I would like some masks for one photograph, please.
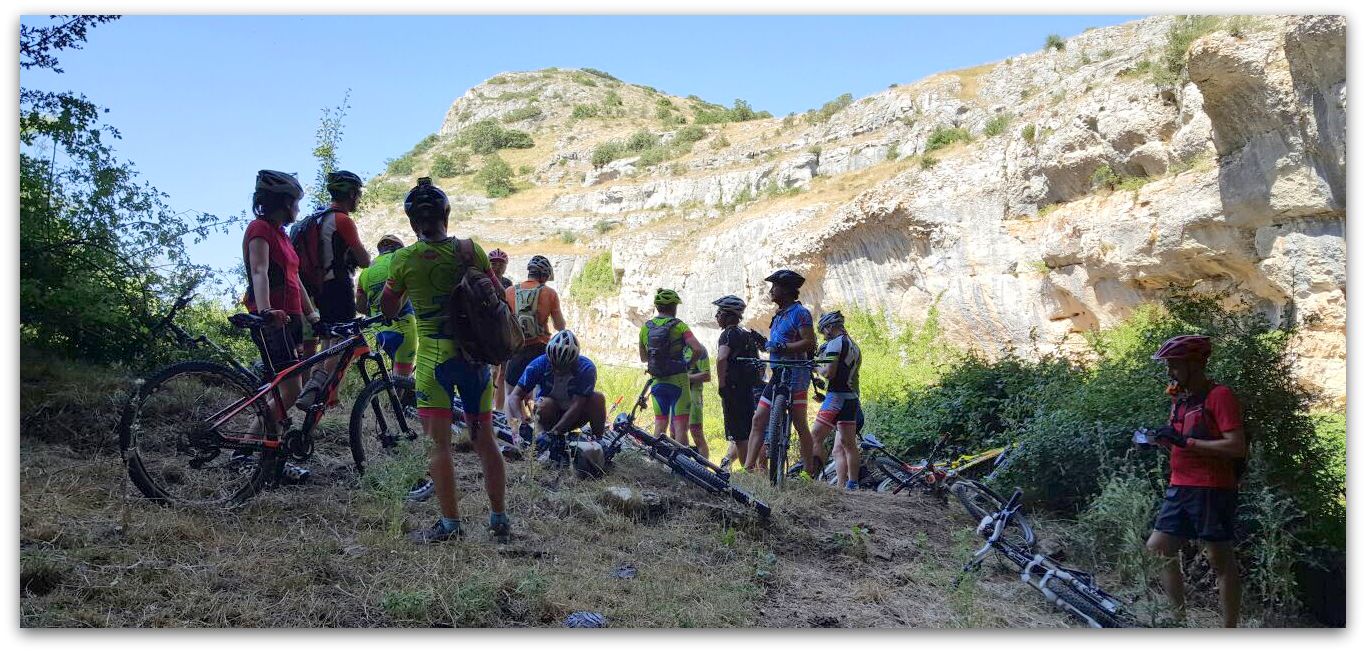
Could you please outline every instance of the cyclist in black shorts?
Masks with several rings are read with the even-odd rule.
[[[838,482],[849,490],[857,490],[859,475],[859,449],[857,445],[858,422],[862,421],[858,391],[858,379],[862,353],[844,328],[844,318],[838,310],[822,314],[816,326],[826,341],[818,358],[832,360],[822,366],[819,372],[828,381],[826,397],[817,414],[812,439],[817,443],[823,443],[825,437],[833,431],[837,432],[832,453],[836,466]],[[813,470],[813,477],[821,471]]]
[[[723,329],[718,340],[718,352],[715,366],[719,394],[721,401],[726,438],[729,442],[728,450],[721,463],[721,467],[728,468],[731,462],[738,460],[743,468],[746,464],[751,426],[759,394],[763,386],[763,368],[756,364],[741,362],[737,358],[756,358],[766,338],[740,324],[747,303],[735,295],[727,295],[712,301],[717,308],[714,318]]]

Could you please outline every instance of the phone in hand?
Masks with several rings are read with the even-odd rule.
[[[1146,428],[1140,428],[1133,432],[1132,440],[1135,445],[1146,446],[1157,446],[1158,444],[1154,433]]]

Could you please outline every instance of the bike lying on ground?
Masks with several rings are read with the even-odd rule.
[[[345,338],[338,343],[277,373],[273,379],[262,379],[205,336],[193,336],[174,322],[176,314],[191,302],[189,291],[180,297],[154,334],[167,327],[179,345],[188,350],[208,353],[221,360],[190,360],[169,365],[142,381],[123,409],[118,428],[121,452],[133,483],[150,499],[201,505],[236,506],[249,499],[263,488],[278,485],[284,478],[287,460],[306,461],[314,454],[316,426],[335,397],[346,368],[354,364],[365,386],[352,411],[349,444],[356,471],[363,474],[368,460],[390,450],[401,441],[416,439],[420,432],[403,405],[395,378],[390,375],[380,354],[367,346],[363,329],[384,320],[380,317],[317,326],[319,335]],[[315,403],[306,410],[301,425],[296,428],[280,398],[281,382],[308,373],[311,367],[333,358],[340,359]],[[265,318],[240,313],[229,318],[235,327],[258,330],[266,325]],[[375,372],[371,373],[366,361],[374,362]]]
[[[1022,492],[1018,487],[999,509],[983,516],[975,531],[987,541],[963,567],[963,573],[980,568],[982,562],[994,549],[1019,569],[1021,581],[1041,592],[1049,603],[1080,618],[1093,628],[1137,627],[1137,622],[1124,608],[1121,600],[1103,591],[1090,573],[1065,567],[1048,556],[1033,552],[1033,531],[1029,529],[1021,511],[1020,500]],[[972,512],[974,507],[965,501],[964,505]],[[1022,539],[1028,539],[1028,545],[1021,544]],[[955,586],[964,578],[960,574]]]
[[[646,406],[646,397],[653,380],[647,382],[631,412],[618,414],[609,429],[610,434],[603,446],[604,454],[609,461],[628,443],[643,451],[653,459],[666,465],[675,473],[711,493],[727,495],[743,505],[753,507],[762,518],[770,517],[770,507],[747,492],[731,484],[729,471],[719,467],[697,452],[665,435],[656,436],[634,425],[635,412]]]
[[[985,463],[991,462],[992,470],[984,480],[994,479],[1007,466],[1012,447],[999,447],[976,453],[963,455],[950,462],[935,462],[939,452],[947,442],[949,435],[944,435],[932,448],[928,455],[915,464],[910,464],[897,458],[884,449],[877,452],[878,469],[887,477],[878,487],[878,491],[898,493],[918,486],[936,497],[943,497],[945,491],[958,483],[972,480],[965,477],[986,468]],[[974,514],[974,518],[980,519],[981,515]]]

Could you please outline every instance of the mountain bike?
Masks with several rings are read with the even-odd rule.
[[[910,464],[896,457],[884,449],[877,451],[875,459],[878,469],[886,478],[877,487],[878,491],[896,493],[919,486],[929,494],[943,498],[946,490],[960,481],[968,480],[967,476],[985,468],[986,463],[991,462],[993,471],[987,477],[992,478],[1007,466],[1012,447],[998,447],[975,453],[962,455],[951,461],[936,461],[949,436],[945,434],[917,464]],[[974,515],[978,520],[982,515]]]
[[[993,549],[1019,568],[1021,581],[1039,591],[1051,605],[1075,615],[1094,628],[1137,627],[1137,620],[1123,608],[1124,602],[1101,589],[1091,574],[1064,566],[1049,557],[1017,545],[1008,534],[1023,518],[1020,503],[1022,492],[1018,487],[999,509],[983,517],[975,531],[987,541],[963,567],[963,572],[955,581],[955,586],[960,583],[967,572],[978,569]]]
[[[132,481],[146,497],[159,501],[211,506],[238,506],[264,488],[281,484],[287,460],[306,461],[315,453],[315,431],[328,406],[334,404],[344,371],[353,364],[364,385],[353,409],[348,442],[357,473],[363,473],[368,460],[395,447],[400,441],[417,439],[420,431],[400,398],[400,388],[388,371],[381,355],[367,346],[363,330],[385,319],[377,317],[317,326],[318,335],[344,338],[340,342],[263,380],[209,338],[192,335],[174,323],[175,315],[193,299],[188,292],[178,299],[162,324],[182,346],[193,351],[208,351],[218,360],[192,360],[175,363],[142,380],[121,413],[119,427],[120,448]],[[281,401],[280,386],[284,380],[305,374],[312,366],[334,358],[340,359],[317,401],[305,411],[298,428]],[[250,314],[235,314],[228,319],[237,328],[260,330],[267,320]]]
[[[790,448],[792,427],[790,410],[791,400],[790,378],[794,371],[800,369],[814,370],[817,364],[828,361],[810,360],[784,360],[749,358],[736,358],[738,362],[764,364],[773,368],[772,382],[774,390],[770,405],[769,421],[764,434],[764,443],[767,447],[768,476],[771,484],[779,489],[783,488],[790,473],[787,462]]]
[[[663,434],[656,436],[634,424],[636,412],[646,407],[646,396],[654,380],[647,381],[630,413],[621,413],[614,419],[603,447],[605,458],[609,461],[629,443],[653,459],[666,465],[675,473],[711,493],[727,495],[743,505],[753,507],[762,518],[768,518],[771,513],[770,507],[747,492],[731,484],[729,471],[721,468],[697,452]]]

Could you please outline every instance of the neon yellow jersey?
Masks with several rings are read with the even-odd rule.
[[[462,262],[455,248],[454,238],[436,242],[419,241],[392,254],[387,284],[397,292],[405,293],[417,317],[420,338],[450,340],[444,335],[446,318],[446,302],[462,271]],[[473,243],[474,267],[482,272],[491,269],[487,255],[480,245]]]
[[[396,251],[379,255],[373,259],[371,266],[362,270],[358,278],[358,287],[364,292],[368,306],[367,314],[371,316],[380,314],[380,304],[381,296],[390,274],[391,263]],[[398,318],[414,313],[411,302],[406,302],[398,314]]]

